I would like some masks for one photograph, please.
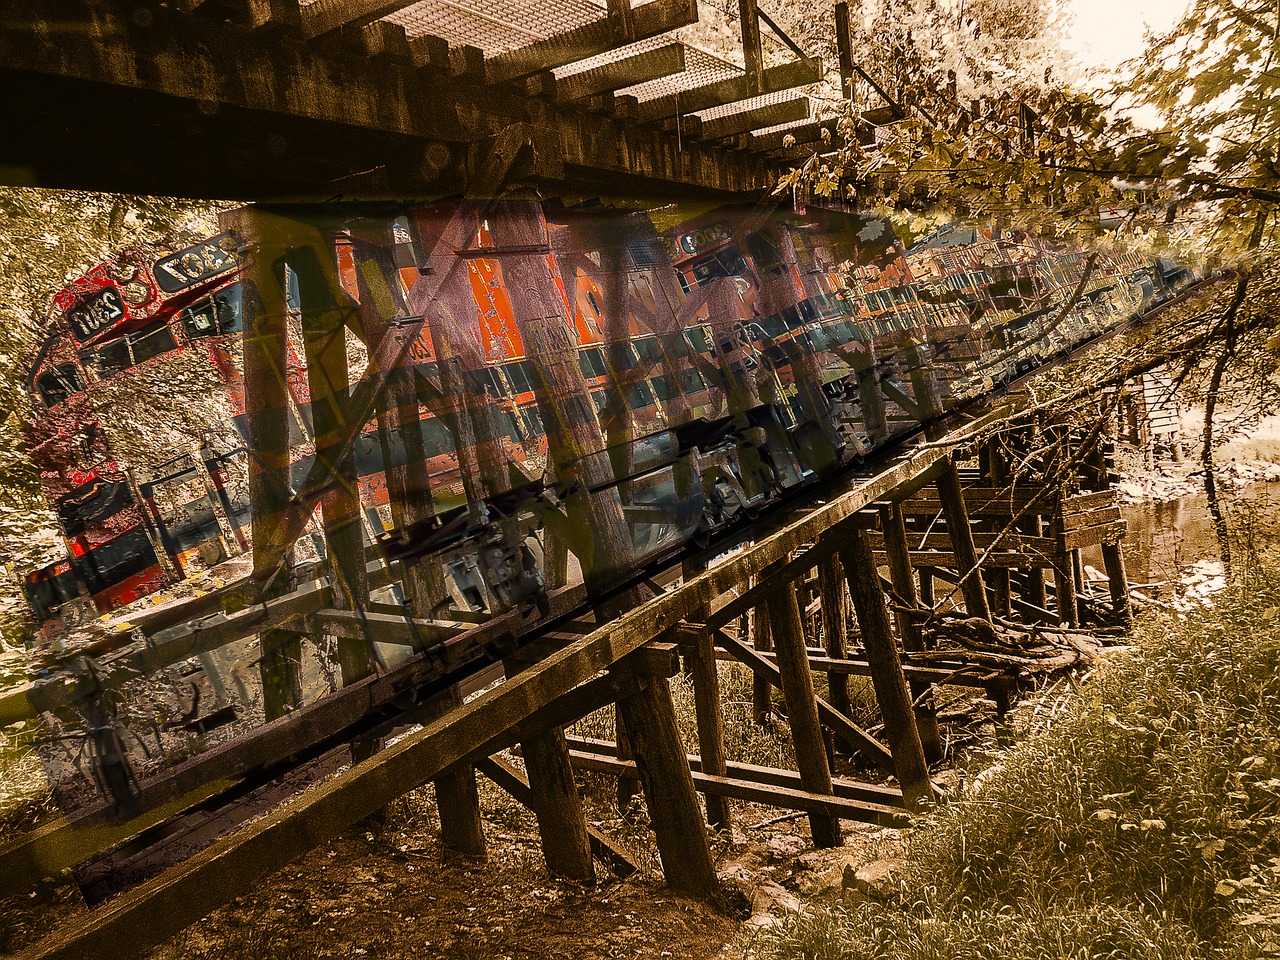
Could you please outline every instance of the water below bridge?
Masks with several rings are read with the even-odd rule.
[[[1129,525],[1125,541],[1125,557],[1129,579],[1135,586],[1172,584],[1181,574],[1198,561],[1218,561],[1219,555],[1206,498],[1202,493],[1158,501],[1145,501],[1122,506],[1122,512]],[[1280,483],[1255,482],[1229,493],[1224,502],[1232,527],[1243,532],[1251,524],[1261,530],[1274,523],[1280,515]],[[1084,551],[1084,561],[1100,571],[1103,565],[1100,551],[1097,547]]]

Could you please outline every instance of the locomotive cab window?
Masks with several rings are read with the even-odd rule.
[[[60,364],[38,377],[36,386],[41,399],[47,407],[55,406],[83,389],[77,369],[74,364]]]
[[[241,289],[240,284],[236,283],[214,293],[183,310],[181,316],[189,338],[194,339],[207,336],[222,335],[240,332],[242,328]]]

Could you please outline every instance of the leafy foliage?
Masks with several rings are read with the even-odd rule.
[[[939,809],[911,839],[898,904],[818,911],[787,923],[760,952],[766,957],[835,957],[1248,956],[1280,948],[1280,678],[1274,666],[1280,650],[1280,583],[1268,577],[1271,560],[1252,559],[1216,606],[1182,618],[1170,612],[1147,616],[1136,626],[1133,652],[1115,655],[1081,686],[1064,715],[1008,752],[960,801]]]

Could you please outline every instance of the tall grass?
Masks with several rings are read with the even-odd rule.
[[[1269,580],[1265,566],[1252,563],[1210,610],[1146,615],[1133,629],[1134,649],[1101,663],[1056,721],[1008,751],[966,799],[936,810],[910,840],[899,900],[894,904],[818,909],[784,923],[757,945],[760,957],[848,958],[869,957],[1184,957],[1280,955],[1280,585]]]

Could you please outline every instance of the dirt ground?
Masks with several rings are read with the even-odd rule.
[[[149,960],[218,960],[243,957],[264,960],[305,960],[312,957],[419,958],[482,960],[595,960],[740,958],[749,950],[755,932],[798,904],[797,895],[839,895],[844,863],[861,863],[895,840],[897,832],[849,824],[847,846],[836,851],[812,852],[805,819],[785,819],[760,829],[751,825],[776,819],[779,811],[741,805],[734,840],[719,836],[712,845],[732,903],[729,912],[673,895],[664,889],[654,851],[643,825],[596,819],[594,824],[625,834],[643,870],[624,882],[611,877],[600,864],[600,882],[592,889],[555,881],[545,872],[533,816],[481,777],[480,784],[490,856],[483,862],[448,853],[441,847],[430,787],[397,802],[383,818],[338,837],[271,877],[252,895],[237,898],[153,952]]]

